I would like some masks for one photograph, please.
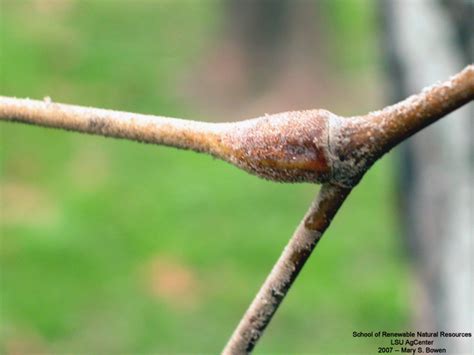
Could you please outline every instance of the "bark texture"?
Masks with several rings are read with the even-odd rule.
[[[301,223],[224,350],[225,354],[243,354],[252,350],[314,248],[348,194],[374,162],[396,145],[435,121],[474,99],[474,66],[470,65],[444,83],[433,85],[397,104],[363,116],[343,118],[324,110],[296,111],[264,116],[250,120],[232,123],[209,123],[52,103],[50,100],[39,101],[0,97],[0,120],[19,122],[164,145],[208,153],[231,163],[253,174],[276,182],[313,182],[324,183],[320,193]]]
[[[326,183],[321,189],[317,197],[310,207],[305,216],[297,228],[289,242],[250,306],[224,349],[223,354],[245,354],[251,352],[285,296],[326,229],[351,190]]]
[[[53,103],[49,100],[42,101],[4,97],[0,97],[0,120],[19,122],[80,132],[186,149],[209,154],[228,162],[250,173],[269,180],[280,182],[311,182],[324,183],[332,178],[332,169],[329,159],[328,132],[329,122],[335,116],[326,110],[312,110],[287,112],[231,123],[210,123],[158,116],[147,115]]]
[[[165,117],[139,114],[53,103],[50,99],[42,101],[0,97],[0,120],[19,122],[162,145],[207,153],[233,164],[251,173],[269,180],[280,182],[302,182],[331,183],[347,187],[353,187],[373,163],[397,144],[457,108],[474,99],[474,65],[469,66],[443,83],[426,88],[420,93],[385,109],[360,116],[346,118],[337,116],[325,110],[292,111],[231,123],[209,123]]]

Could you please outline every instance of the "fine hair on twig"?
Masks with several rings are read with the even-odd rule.
[[[341,117],[324,110],[311,110],[286,112],[233,123],[210,123],[53,103],[49,98],[42,101],[4,97],[0,97],[0,120],[17,122],[168,146],[210,154],[262,178],[283,183],[309,182],[322,184],[321,190],[291,238],[285,249],[223,350],[223,354],[245,354],[251,352],[331,221],[349,194],[370,167],[381,157],[398,144],[425,127],[474,99],[474,66],[470,65],[445,82],[431,86],[399,103],[362,116]]]

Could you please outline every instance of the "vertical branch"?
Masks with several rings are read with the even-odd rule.
[[[289,290],[292,284],[330,223],[332,219],[352,189],[324,183],[317,197],[313,202],[305,216],[297,228],[285,249],[237,327],[224,349],[222,354],[247,354],[252,350]]]
[[[376,160],[402,141],[458,108],[474,100],[474,65],[468,65],[465,69],[443,83],[434,85],[399,103],[363,116],[344,118],[323,110],[291,111],[240,122],[216,124],[69,105],[18,99],[0,96],[0,120],[18,122],[170,146],[210,154],[229,162],[251,173],[273,181],[284,182],[312,182],[323,183],[322,189],[302,221],[229,341],[224,350],[224,354],[245,354],[252,350],[334,216],[352,189]]]

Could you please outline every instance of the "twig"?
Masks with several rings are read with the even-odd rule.
[[[100,135],[107,137],[120,138],[142,142],[163,145],[209,153],[212,152],[212,147],[215,142],[215,125],[211,123],[191,121],[181,119],[132,113],[57,103],[53,102],[47,96],[43,101],[27,99],[22,99],[0,96],[0,119],[9,121],[18,122],[91,134]]]
[[[324,183],[317,197],[311,205],[305,216],[297,228],[283,252],[240,322],[222,353],[227,355],[248,353],[252,350],[292,285],[306,261],[328,227],[332,219],[352,189],[350,189]]]
[[[324,185],[315,201],[293,235],[283,253],[240,322],[223,351],[223,354],[246,354],[251,352],[297,276],[299,272],[346,197],[374,162],[396,145],[433,122],[474,99],[474,66],[470,65],[446,82],[425,89],[420,94],[412,96],[401,102],[365,116],[346,118],[335,117],[330,121],[329,136],[329,143],[333,175],[331,181],[339,185]],[[308,221],[311,221],[313,228],[308,228]],[[297,252],[294,250],[302,250],[302,244],[304,252]]]
[[[444,83],[435,85],[397,104],[363,116],[343,118],[324,110],[294,111],[233,123],[209,123],[52,103],[48,100],[40,101],[0,97],[0,120],[13,121],[164,145],[208,153],[231,163],[251,173],[270,180],[281,182],[312,182],[323,183],[322,189],[242,320],[224,350],[226,354],[250,353],[312,251],[348,194],[374,162],[399,143],[435,121],[474,99],[474,66],[470,65]]]
[[[331,175],[330,167],[328,163],[328,122],[334,115],[324,110],[295,111],[265,116],[240,122],[226,123],[210,123],[158,116],[140,114],[54,103],[49,99],[43,101],[5,97],[0,96],[0,120],[24,123],[130,140],[204,152],[231,163],[251,173],[267,179],[282,182],[327,182]]]
[[[234,123],[209,123],[157,116],[139,114],[53,103],[49,98],[42,101],[4,97],[0,96],[0,120],[12,121],[156,144],[207,153],[231,163],[251,173],[270,180],[281,182],[303,182],[332,183],[348,187],[354,186],[373,162],[401,141],[474,98],[474,66],[470,65],[447,81],[429,88],[397,104],[364,116],[346,118],[337,116],[325,110],[291,111]]]
[[[337,118],[331,122],[331,130],[333,165],[334,179],[340,183],[346,185],[354,186],[373,163],[401,142],[446,115],[474,99],[474,65],[469,65],[463,70],[446,81],[426,88],[419,94],[411,96],[396,104],[363,116],[344,118]]]

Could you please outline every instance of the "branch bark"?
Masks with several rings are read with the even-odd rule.
[[[426,88],[419,94],[413,95],[398,103],[377,111],[361,116],[345,118],[336,118],[332,123],[332,147],[334,180],[344,185],[354,186],[373,163],[397,145],[403,141],[432,123],[474,99],[474,65],[469,65],[463,70],[446,81]]]
[[[312,182],[323,183],[320,193],[295,232],[289,243],[237,328],[224,350],[224,354],[245,354],[252,350],[314,248],[349,193],[375,161],[399,143],[435,121],[474,99],[474,66],[470,65],[444,83],[432,86],[397,104],[363,116],[343,118],[324,110],[294,111],[232,123],[209,123],[52,103],[48,100],[40,101],[0,97],[0,120],[19,122],[164,145],[207,153],[231,163],[253,174],[276,182]]]
[[[329,184],[324,184],[303,219],[298,226],[286,247],[237,327],[222,353],[226,355],[239,354],[247,354],[252,350],[270,321],[315,247],[328,227],[332,219],[352,189]]]
[[[281,182],[304,182],[331,183],[347,187],[355,186],[368,168],[378,159],[398,143],[457,108],[474,99],[474,66],[470,65],[447,81],[425,89],[422,93],[412,96],[397,104],[363,116],[345,118],[337,116],[325,110],[314,110],[286,112],[234,123],[208,123],[165,117],[139,114],[53,103],[49,100],[42,101],[0,97],[0,120],[18,122],[163,145],[210,154],[265,179]]]
[[[412,96],[401,102],[376,112],[363,116],[348,118],[335,117],[330,125],[329,137],[333,168],[333,181],[339,185],[325,184],[290,240],[288,244],[255,298],[244,315],[232,336],[224,349],[223,354],[245,354],[250,353],[283,300],[296,277],[349,193],[375,161],[395,146],[420,130],[458,108],[474,99],[474,66],[471,65],[444,83],[424,89],[420,94]]]

